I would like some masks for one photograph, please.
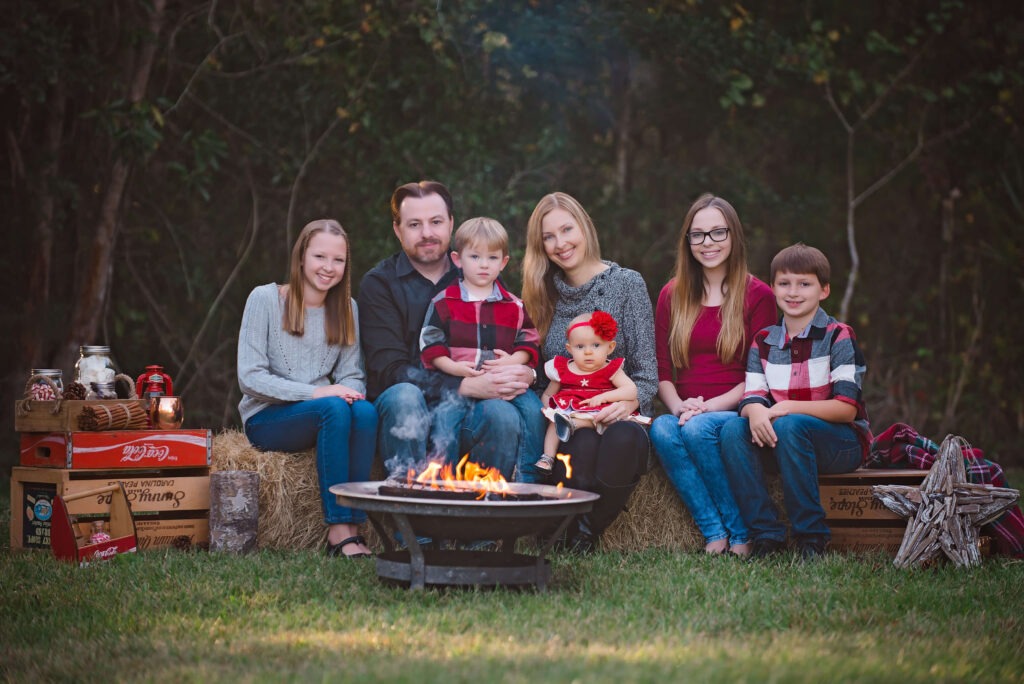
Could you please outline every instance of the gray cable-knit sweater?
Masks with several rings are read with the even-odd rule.
[[[655,347],[653,309],[643,278],[638,272],[624,268],[613,262],[604,261],[610,267],[580,287],[573,287],[565,282],[561,274],[556,272],[554,283],[559,296],[552,321],[542,347],[543,357],[548,360],[558,355],[567,356],[565,332],[571,320],[578,315],[599,309],[607,312],[615,318],[619,326],[613,358],[625,357],[624,370],[637,386],[641,413],[651,417],[653,409],[652,403],[658,387]]]
[[[270,405],[311,399],[315,387],[339,383],[365,394],[365,374],[358,337],[358,312],[354,299],[352,304],[356,325],[356,343],[346,346],[327,344],[323,308],[305,308],[305,334],[300,337],[289,334],[282,327],[284,300],[276,283],[255,287],[247,300],[239,333],[237,361],[238,380],[243,396],[239,408],[243,424],[253,415]]]

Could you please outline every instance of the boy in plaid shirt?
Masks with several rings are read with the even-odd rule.
[[[748,355],[745,392],[739,404],[740,416],[727,422],[721,429],[722,455],[729,481],[753,540],[752,557],[767,557],[785,549],[786,532],[765,485],[761,457],[773,454],[781,476],[784,500],[797,551],[806,560],[823,555],[830,534],[819,498],[817,473],[850,473],[867,460],[872,438],[862,397],[862,381],[866,366],[852,329],[828,315],[818,304],[830,295],[830,265],[823,252],[800,243],[781,250],[771,262],[771,286],[783,315],[780,323],[757,332]]]
[[[454,235],[455,250],[450,254],[454,265],[461,269],[461,277],[433,298],[427,310],[420,336],[421,359],[425,368],[456,377],[475,377],[503,365],[523,364],[535,370],[539,357],[539,334],[520,299],[506,290],[497,279],[509,260],[507,232],[499,222],[490,218],[478,217],[465,221]],[[454,464],[460,459],[458,431],[465,415],[474,405],[474,400],[450,392],[443,394],[441,403],[431,412],[431,431],[435,455],[445,454],[447,461]],[[530,402],[529,392],[509,400],[527,426],[536,413],[536,402]],[[540,448],[531,431],[524,428],[521,447],[529,454],[539,453]]]

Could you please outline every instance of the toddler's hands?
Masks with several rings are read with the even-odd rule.
[[[470,361],[461,361],[457,364],[464,368],[463,372],[461,373],[462,377],[476,377],[484,374],[486,371],[482,369],[478,369],[474,363]]]

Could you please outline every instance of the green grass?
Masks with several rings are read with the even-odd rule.
[[[57,562],[47,553],[11,553],[5,541],[0,549],[0,671],[8,681],[78,680],[211,681],[323,681],[370,680],[415,682],[548,681],[899,681],[1024,681],[1024,563],[989,558],[982,567],[968,572],[945,565],[923,571],[898,571],[883,556],[834,556],[810,566],[787,560],[760,564],[663,551],[555,559],[551,592],[454,590],[413,593],[379,584],[371,562],[351,562],[307,552],[261,552],[244,558],[203,553],[149,552],[83,568]],[[3,493],[0,527],[6,533],[9,507]]]

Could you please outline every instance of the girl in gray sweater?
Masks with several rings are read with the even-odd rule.
[[[573,197],[557,191],[541,199],[528,222],[526,251],[523,264],[523,301],[541,335],[543,359],[565,354],[566,329],[573,318],[599,309],[609,313],[620,323],[612,358],[624,357],[623,370],[637,385],[638,400],[613,402],[595,415],[594,420],[605,428],[600,436],[594,429],[578,429],[558,451],[569,454],[573,476],[566,480],[563,465],[556,463],[552,479],[565,481],[567,485],[601,494],[591,513],[580,518],[578,531],[569,541],[571,547],[583,552],[593,549],[601,532],[616,519],[646,468],[650,447],[645,428],[627,419],[637,410],[649,417],[658,384],[654,339],[653,309],[642,275],[601,258],[597,232],[589,215]],[[519,463],[520,480],[537,481],[539,475],[531,463]]]
[[[368,480],[376,442],[377,412],[365,398],[365,378],[359,345],[356,304],[351,297],[348,236],[338,222],[327,218],[306,224],[293,247],[289,283],[282,286],[272,283],[257,287],[250,293],[243,315],[238,344],[238,378],[243,397],[239,408],[248,440],[260,450],[295,452],[315,448],[324,519],[328,527],[327,552],[331,556],[368,557],[371,553],[357,526],[366,520],[366,513],[340,506],[328,488],[334,484]]]

